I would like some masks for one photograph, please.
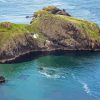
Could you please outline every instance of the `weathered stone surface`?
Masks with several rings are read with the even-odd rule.
[[[0,23],[0,62],[3,63],[4,63],[18,59],[21,56],[31,52],[42,51],[42,52],[46,51],[61,50],[71,50],[69,51],[85,50],[100,51],[100,29],[97,24],[83,20],[75,18],[71,16],[64,10],[60,10],[60,9],[53,6],[51,6],[44,8],[34,13],[34,17],[29,25],[25,24],[16,24],[8,22],[6,22]]]
[[[49,6],[44,8],[42,9],[46,11],[47,11],[52,14],[56,14],[60,15],[71,16],[68,12],[67,13],[65,9],[60,9],[54,6]]]
[[[0,84],[3,83],[5,83],[6,80],[5,79],[3,76],[0,76]]]

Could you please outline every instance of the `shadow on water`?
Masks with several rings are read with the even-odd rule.
[[[0,74],[2,75],[3,73],[10,76],[14,73],[14,74],[16,73],[20,73],[21,71],[28,70],[35,68],[38,68],[38,70],[43,71],[44,68],[52,68],[49,70],[50,69],[46,69],[48,70],[54,73],[55,72],[51,69],[54,68],[70,68],[68,69],[83,68],[79,66],[84,64],[84,68],[85,66],[85,64],[93,64],[91,63],[95,61],[95,59],[99,59],[100,57],[100,53],[98,52],[86,52],[88,51],[84,52],[83,51],[81,52],[64,52],[58,51],[56,52],[50,52],[40,53],[42,52],[35,53],[31,53],[21,57],[14,62],[7,64],[0,64],[0,71],[1,69]],[[37,63],[37,66],[34,64]]]
[[[31,61],[40,57],[51,55],[54,56],[72,56],[73,58],[77,57],[76,58],[78,57],[83,58],[89,58],[93,57],[91,58],[95,57],[99,57],[100,53],[100,52],[84,51],[55,51],[51,52],[32,52],[25,55],[19,57],[15,60],[10,62],[6,62],[9,64],[12,64],[26,62]]]
[[[60,78],[63,77],[63,74],[67,74],[71,75],[71,72],[73,75],[73,71],[75,73],[77,73],[77,71],[79,71],[78,73],[82,71],[83,73],[83,71],[85,72],[89,71],[87,72],[91,72],[92,69],[96,70],[95,69],[95,61],[98,61],[100,58],[100,53],[98,52],[66,52],[68,53],[64,52],[58,52],[54,53],[54,52],[48,55],[44,55],[46,56],[44,58],[43,56],[35,60],[36,61],[38,66],[38,71],[39,69],[40,73],[47,77],[52,78],[52,77],[56,78]]]
[[[59,51],[57,52],[50,52],[40,53],[42,52],[35,53],[31,53],[27,55],[23,56],[20,58],[15,62],[8,64],[0,64],[0,75],[3,75],[9,77],[7,76],[11,77],[13,75],[11,74],[16,75],[19,73],[20,74],[22,72],[27,71],[32,69],[33,70],[35,68],[39,70],[37,71],[44,72],[46,71],[49,74],[56,74],[54,73],[58,70],[57,69],[61,70],[61,68],[65,70],[66,70],[67,67],[67,71],[66,72],[68,71],[76,68],[81,69],[83,67],[87,66],[87,64],[91,66],[91,63],[92,65],[94,61],[95,63],[95,59],[99,59],[100,57],[100,53],[98,52],[63,52]],[[83,65],[85,66],[80,66]]]
[[[10,87],[15,88],[12,90],[18,94],[20,93],[20,90],[22,93],[22,89],[24,86],[24,90],[29,92],[28,96],[29,95],[31,94],[31,96],[39,98],[38,95],[39,92],[42,96],[45,91],[45,95],[49,90],[48,97],[49,97],[49,93],[51,93],[51,96],[53,92],[55,97],[50,97],[52,100],[56,100],[52,98],[58,98],[55,93],[54,90],[55,89],[61,93],[61,98],[65,97],[68,98],[68,92],[70,96],[70,94],[74,96],[77,96],[81,98],[81,95],[84,97],[84,98],[88,98],[88,94],[85,94],[83,90],[81,90],[79,89],[84,89],[85,86],[85,92],[88,85],[90,86],[92,84],[90,84],[93,77],[94,76],[96,75],[95,70],[98,70],[98,68],[94,69],[89,67],[94,67],[93,64],[96,61],[100,59],[100,53],[98,52],[65,52],[57,51],[59,52],[55,52],[49,53],[50,52],[44,53],[32,53],[19,59],[18,58],[19,62],[14,62],[10,64],[0,64],[0,75],[4,75],[8,80],[8,81],[5,85],[4,83],[4,88],[6,85],[6,89],[10,90]],[[45,100],[40,98],[35,100]],[[87,100],[96,100],[94,99],[84,99]],[[70,100],[76,100],[73,98],[71,99],[67,99]],[[75,92],[73,92],[73,91],[73,86],[75,90]],[[37,84],[41,82],[41,84],[37,85]],[[20,86],[23,87],[20,89],[19,85]],[[40,90],[43,90],[43,92],[40,92]],[[43,86],[46,88],[45,90],[43,87]],[[78,79],[80,79],[79,83],[78,80]],[[70,93],[69,93],[68,88],[70,91]],[[81,91],[83,93],[81,94],[80,91]],[[36,96],[33,96],[34,93]],[[62,99],[57,99],[57,100],[61,100]],[[87,82],[85,83],[81,83],[83,82]],[[25,95],[25,99],[27,94]],[[19,90],[16,90],[14,89],[18,89]],[[94,71],[94,72],[92,71],[93,69]],[[31,88],[33,87],[34,89]],[[81,99],[76,99],[79,100]],[[22,61],[23,63],[21,63]],[[75,76],[75,80],[74,78]],[[82,82],[80,82],[81,80]],[[73,83],[74,81],[74,85]],[[55,85],[56,83],[56,87]],[[37,94],[35,94],[36,92]],[[66,94],[67,92],[67,96]],[[25,100],[27,100],[26,98]],[[48,98],[47,100],[49,100]],[[24,59],[24,62],[23,61]],[[92,74],[92,77],[91,76]],[[88,81],[89,80],[91,81]],[[46,86],[48,87],[45,87]],[[2,90],[1,91],[2,93]],[[24,94],[24,91],[23,92]],[[18,96],[19,98],[19,95]]]

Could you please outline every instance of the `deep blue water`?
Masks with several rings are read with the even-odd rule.
[[[4,75],[7,80],[8,81],[4,84],[0,85],[0,100],[100,100],[100,53],[96,53],[90,52],[92,53],[72,53],[56,55],[50,55],[39,57],[30,61],[22,63],[14,64],[0,64],[0,75]],[[70,14],[76,17],[89,20],[98,23],[100,26],[100,0],[49,0],[0,0],[0,22],[7,21],[9,21],[19,23],[29,23],[31,19],[25,19],[25,16],[30,15],[36,10],[40,9],[48,5],[55,5],[61,8],[65,8]]]

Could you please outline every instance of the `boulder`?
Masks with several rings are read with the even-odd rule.
[[[3,76],[0,76],[0,83],[5,83],[6,80],[5,79]]]

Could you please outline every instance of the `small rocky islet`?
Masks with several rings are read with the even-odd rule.
[[[19,58],[20,56],[25,55],[31,52],[35,52],[42,51],[40,52],[50,51],[48,52],[60,50],[63,51],[100,51],[100,30],[99,26],[95,23],[80,19],[74,17],[67,13],[65,9],[60,9],[54,6],[49,6],[35,12],[34,13],[32,16],[33,17],[31,22],[29,23],[31,24],[17,24],[9,22],[1,22],[0,25],[0,63],[4,63],[13,61]]]
[[[6,82],[5,77],[1,76],[0,77],[0,84],[5,83]]]

